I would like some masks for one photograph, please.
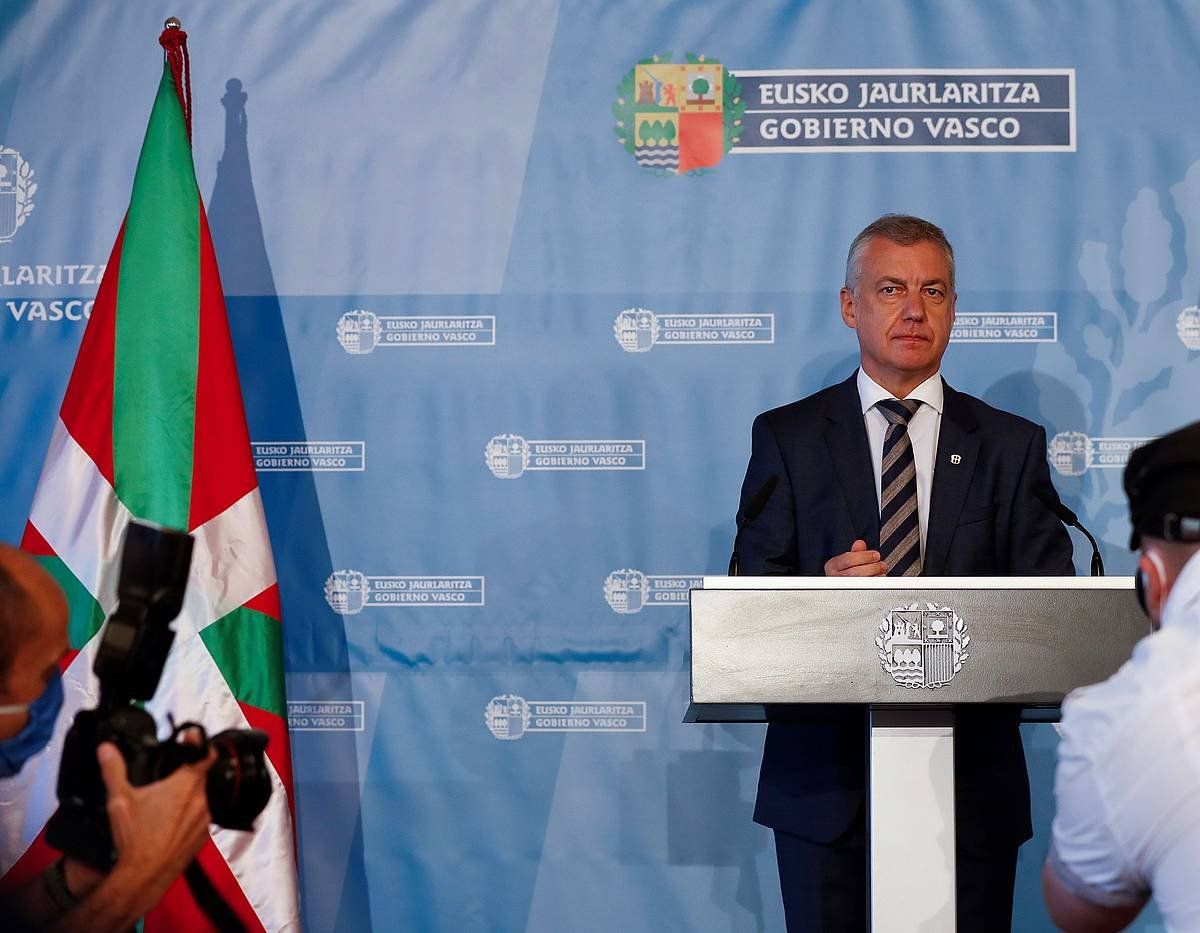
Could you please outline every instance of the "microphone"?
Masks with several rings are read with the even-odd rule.
[[[1079,520],[1077,515],[1062,502],[1053,486],[1049,485],[1036,487],[1034,491],[1036,497],[1067,526],[1079,529],[1086,537],[1092,546],[1091,571],[1091,576],[1104,576],[1103,562],[1097,542],[1092,535]]]
[[[750,499],[747,504],[741,519],[737,523],[733,550],[729,561],[728,576],[739,576],[739,559],[738,546],[742,531],[760,515],[774,491],[778,483],[778,475],[771,475]]]

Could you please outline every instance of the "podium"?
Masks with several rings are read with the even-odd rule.
[[[1019,704],[1025,721],[1055,721],[1062,698],[1076,687],[1106,679],[1128,659],[1136,642],[1151,631],[1127,577],[918,577],[902,578],[704,577],[704,588],[691,591],[691,699],[684,722],[786,722],[799,706],[810,704],[864,704],[869,710],[869,908],[873,932],[954,930],[955,870],[953,708],[967,703]]]

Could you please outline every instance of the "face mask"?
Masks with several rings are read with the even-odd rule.
[[[63,704],[63,691],[61,673],[56,669],[54,675],[41,695],[32,703],[0,707],[0,713],[13,713],[28,710],[29,720],[23,729],[15,735],[0,742],[0,778],[10,777],[18,773],[25,762],[44,748],[52,737],[55,722]]]

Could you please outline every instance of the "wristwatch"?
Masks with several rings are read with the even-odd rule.
[[[65,874],[65,858],[59,858],[48,868],[42,874],[43,887],[47,896],[60,914],[64,914],[74,908],[79,902],[79,898],[72,894],[67,885]]]

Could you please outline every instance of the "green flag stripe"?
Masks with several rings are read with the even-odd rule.
[[[104,614],[100,606],[61,558],[50,556],[39,556],[37,559],[56,581],[65,594],[69,608],[69,621],[68,630],[70,647],[80,650],[100,629],[104,620]]]
[[[201,637],[235,697],[241,703],[249,704],[281,717],[285,717],[283,680],[281,664],[283,654],[280,622],[263,614],[242,606],[202,629]]]
[[[199,320],[199,204],[191,153],[180,104],[168,69],[163,74],[138,163],[126,224],[119,270],[114,358],[113,417],[114,477],[118,496],[136,516],[180,529],[187,527],[192,473]]]

